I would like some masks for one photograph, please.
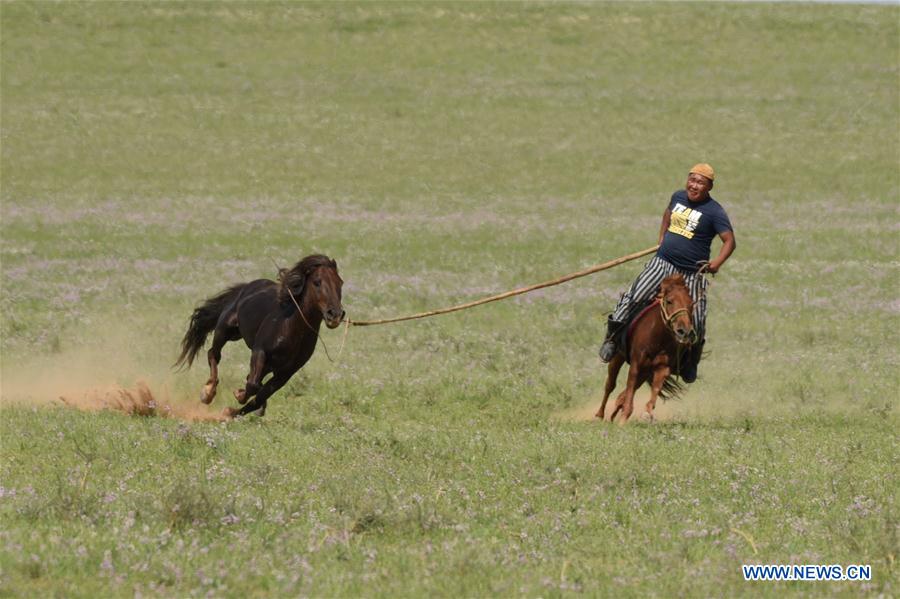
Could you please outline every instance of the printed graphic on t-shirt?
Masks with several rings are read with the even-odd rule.
[[[692,209],[678,202],[672,209],[670,224],[668,231],[685,237],[691,240],[702,216],[701,212]]]

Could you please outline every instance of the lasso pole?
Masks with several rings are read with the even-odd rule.
[[[360,321],[347,319],[348,326],[367,326],[385,324],[424,318],[458,311],[484,304],[509,298],[539,289],[556,285],[601,271],[609,269],[629,261],[636,259],[654,252],[658,249],[659,245],[649,248],[572,273],[555,279],[523,287],[492,296],[450,307],[404,316],[378,320]]]

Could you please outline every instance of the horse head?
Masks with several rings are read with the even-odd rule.
[[[328,328],[334,329],[339,325],[345,316],[345,312],[342,306],[342,289],[343,281],[338,273],[336,261],[322,255],[311,255],[304,258],[293,268],[282,273],[280,296],[292,295],[296,298],[303,297],[303,304],[314,306],[321,314]],[[286,296],[282,298],[291,301]]]
[[[679,272],[667,277],[662,281],[660,289],[660,304],[664,322],[679,344],[686,345],[693,343],[696,334],[694,330],[692,318],[693,302],[683,277]]]

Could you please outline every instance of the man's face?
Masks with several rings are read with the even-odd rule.
[[[686,190],[690,201],[695,202],[703,201],[709,196],[709,192],[712,187],[712,181],[702,175],[695,173],[690,173],[686,185]]]

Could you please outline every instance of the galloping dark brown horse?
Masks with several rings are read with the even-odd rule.
[[[244,389],[235,390],[235,397],[243,407],[238,410],[227,408],[228,416],[244,415],[257,410],[264,416],[269,397],[284,385],[311,357],[315,349],[319,329],[323,318],[329,328],[337,328],[345,314],[341,304],[342,282],[335,261],[323,255],[311,255],[304,258],[292,268],[281,270],[278,282],[262,279],[236,285],[207,300],[193,312],[188,329],[181,344],[182,352],[174,366],[190,366],[198,352],[202,349],[210,332],[214,332],[212,345],[208,352],[210,375],[201,392],[201,401],[207,404],[212,402],[216,394],[218,382],[218,366],[225,343],[243,338],[251,350],[250,369]],[[268,374],[272,377],[261,383]]]
[[[657,397],[661,395],[665,398],[676,395],[683,388],[676,378],[684,352],[689,348],[695,337],[692,320],[692,299],[681,274],[674,274],[664,279],[661,284],[659,298],[650,307],[637,316],[628,333],[628,357],[623,353],[617,354],[609,363],[604,396],[596,417],[603,420],[608,398],[614,389],[619,372],[626,359],[630,364],[626,388],[618,397],[609,420],[613,421],[619,411],[623,412],[623,424],[632,415],[634,392],[645,382],[650,382],[651,394],[646,407],[646,414],[652,420]]]

